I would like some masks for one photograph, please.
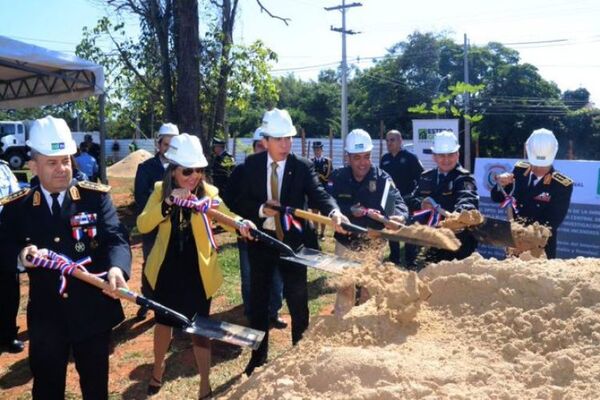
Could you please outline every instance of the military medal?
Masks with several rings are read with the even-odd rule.
[[[75,244],[75,250],[80,253],[84,251],[85,251],[85,244],[83,242],[79,241]]]

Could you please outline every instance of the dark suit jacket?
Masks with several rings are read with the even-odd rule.
[[[320,184],[312,163],[307,159],[291,154],[287,158],[283,178],[280,200],[281,205],[304,209],[307,204],[309,208],[319,210],[322,214],[327,215],[338,207],[335,201]],[[227,196],[230,203],[236,203],[231,208],[244,218],[252,220],[260,229],[266,219],[258,217],[260,206],[267,201],[267,151],[247,157],[245,165],[238,174],[233,175],[230,179],[230,185],[235,185],[240,189],[232,196]],[[300,220],[303,224],[303,234],[292,228],[284,234],[284,242],[295,248],[306,242],[307,237],[314,236],[314,231],[308,223]]]
[[[25,194],[7,204],[0,216],[0,259],[16,260],[18,254],[25,246],[33,244],[41,249],[46,248],[65,255],[75,261],[90,255],[93,262],[85,267],[90,273],[101,273],[113,266],[121,268],[127,277],[130,272],[131,256],[127,233],[120,223],[109,193],[80,186],[87,183],[79,183],[74,180],[66,193],[61,209],[60,219],[58,224],[53,218],[44,196],[39,186],[34,187]],[[122,321],[124,317],[120,302],[105,295],[99,289],[73,277],[68,278],[67,297],[61,297],[58,292],[60,275],[57,271],[39,268],[27,269],[30,281],[28,312],[28,322],[30,339],[42,335],[48,326],[62,326],[68,333],[68,340],[80,340],[108,330]],[[96,214],[96,223],[89,226],[96,226],[96,235],[93,239],[86,234],[79,240],[73,238],[71,217],[79,213]]]

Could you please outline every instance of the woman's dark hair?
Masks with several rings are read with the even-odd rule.
[[[163,178],[162,193],[162,200],[164,201],[171,194],[172,190],[178,187],[173,177],[173,173],[178,166],[177,164],[169,163],[168,167],[167,167]],[[198,198],[204,197],[205,192],[204,190],[203,179],[201,179],[196,189],[192,191]]]

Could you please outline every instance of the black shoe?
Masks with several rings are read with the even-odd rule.
[[[15,339],[11,341],[4,344],[1,346],[5,349],[10,353],[19,353],[23,351],[25,347],[24,343],[19,340]]]
[[[270,327],[272,328],[279,329],[283,329],[287,328],[288,324],[280,317],[278,316],[270,319]]]
[[[143,306],[141,306],[138,310],[136,314],[136,320],[142,321],[140,320],[145,320],[148,312],[148,308]]]

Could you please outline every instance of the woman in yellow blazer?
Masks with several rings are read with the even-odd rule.
[[[185,134],[174,136],[165,155],[169,162],[163,182],[158,182],[143,211],[138,217],[137,222],[138,230],[142,233],[150,232],[158,226],[158,233],[153,247],[149,255],[144,273],[154,292],[154,300],[185,315],[190,319],[196,314],[203,316],[209,316],[211,298],[224,280],[217,262],[217,255],[209,239],[210,227],[206,225],[201,215],[188,208],[178,207],[173,203],[173,199],[208,198],[218,201],[218,189],[203,181],[204,169],[207,165],[207,161],[203,154],[202,147],[197,137]],[[156,315],[156,324],[154,330],[154,367],[148,387],[148,395],[156,394],[160,390],[165,366],[164,359],[172,337],[172,327],[178,326],[176,321]],[[200,388],[200,399],[211,395],[209,372],[211,361],[210,340],[193,335],[193,350],[201,379]],[[249,221],[243,221],[242,235],[248,237],[250,228],[255,226]],[[221,201],[217,209],[236,218]]]

